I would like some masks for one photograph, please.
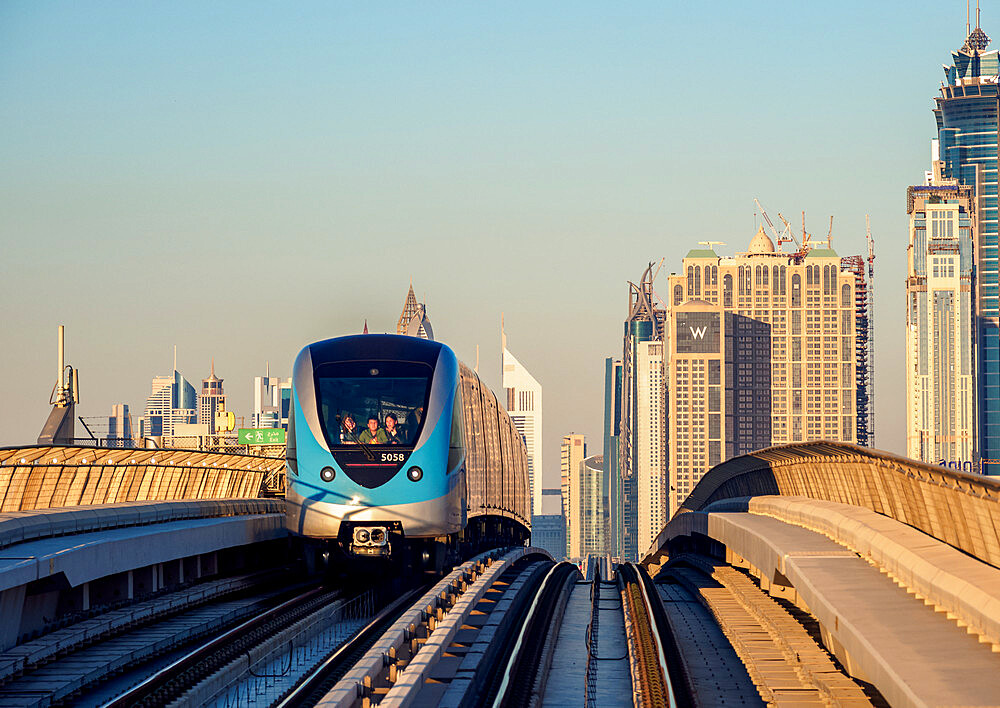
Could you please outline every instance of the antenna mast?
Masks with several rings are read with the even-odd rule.
[[[37,444],[52,445],[73,445],[75,440],[75,406],[79,399],[79,390],[78,371],[65,363],[65,344],[64,325],[58,325],[58,377],[48,401],[53,407],[43,428],[37,439]]]

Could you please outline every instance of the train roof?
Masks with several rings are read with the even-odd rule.
[[[373,360],[397,360],[422,362],[434,367],[442,350],[448,347],[444,344],[416,337],[385,334],[361,334],[334,338],[313,343],[306,347],[310,352],[314,364],[330,361]]]

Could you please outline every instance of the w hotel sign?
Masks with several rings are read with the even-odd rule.
[[[720,353],[721,333],[721,317],[719,312],[677,312],[675,317],[676,327],[675,333],[676,353],[681,354],[705,354]]]

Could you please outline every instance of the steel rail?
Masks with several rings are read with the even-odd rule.
[[[426,585],[408,591],[385,608],[352,638],[338,648],[317,666],[283,698],[273,708],[290,708],[294,706],[314,705],[316,701],[310,700],[315,694],[324,695],[328,689],[331,682],[335,683],[382,635],[383,631],[408,609],[415,598],[428,589]]]
[[[677,703],[666,658],[663,642],[662,628],[658,625],[658,614],[654,611],[644,572],[641,567],[633,565],[634,570],[650,624],[653,638],[656,647],[659,666],[664,679],[670,705],[674,707]]]
[[[527,659],[525,640],[530,631],[534,635],[543,621],[547,630],[553,609],[552,605],[562,590],[562,583],[577,569],[574,564],[563,561],[553,566],[546,574],[539,586],[529,607],[512,651],[503,669],[503,679],[498,688],[492,704],[493,708],[514,705],[523,705],[523,702],[513,703],[518,698],[510,695],[512,686],[531,689],[534,681],[529,681],[522,675],[522,653]],[[537,655],[541,650],[543,642],[536,642],[530,649],[532,655]],[[538,668],[536,663],[532,668],[536,672]],[[550,588],[550,582],[555,584]]]
[[[102,706],[102,708],[126,708],[142,704],[153,696],[157,691],[180,678],[185,672],[200,664],[219,651],[257,629],[312,600],[317,599],[323,592],[323,587],[315,587],[288,600],[232,628],[194,649]]]
[[[671,678],[662,641],[661,631],[643,577],[641,569],[631,562],[619,566],[623,583],[622,590],[623,606],[630,615],[629,619],[635,629],[634,638],[636,653],[635,659],[640,676],[633,676],[634,685],[638,685],[642,698],[643,705],[660,705],[674,707],[679,705]],[[637,608],[633,591],[641,603]],[[649,660],[655,656],[655,664]],[[662,687],[662,694],[658,690]]]

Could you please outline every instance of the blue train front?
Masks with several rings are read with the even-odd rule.
[[[526,541],[530,527],[524,446],[505,412],[497,405],[495,397],[446,345],[413,337],[367,334],[326,340],[305,347],[295,359],[287,454],[287,529],[311,551],[341,551],[354,556],[397,556],[403,551],[438,556],[436,566],[457,559],[465,546]],[[474,508],[470,514],[467,462],[471,463]],[[481,421],[484,411],[496,421],[492,428]],[[463,389],[473,401],[464,402]],[[473,438],[467,451],[466,436]],[[470,527],[470,517],[479,521]]]

